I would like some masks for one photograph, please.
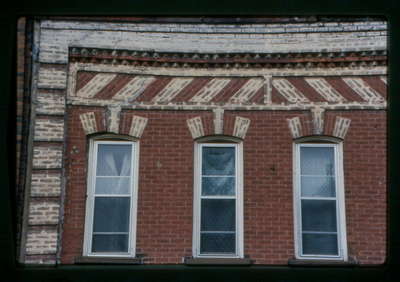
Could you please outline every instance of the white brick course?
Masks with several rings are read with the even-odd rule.
[[[58,233],[56,228],[42,227],[44,228],[39,230],[35,229],[28,230],[27,237],[26,248],[26,252],[28,255],[43,254],[55,254],[57,250],[57,245]]]
[[[61,168],[62,164],[62,147],[44,146],[34,146],[33,153],[33,168]]]
[[[236,115],[235,121],[233,133],[233,136],[235,136],[239,138],[244,139],[246,135],[248,129],[250,125],[251,120],[250,119],[237,116]]]
[[[201,117],[193,117],[195,118],[188,119],[187,122],[188,127],[193,139],[204,136],[204,131],[202,122]]]
[[[31,199],[29,210],[29,224],[31,225],[50,224],[57,224],[59,220],[59,214],[60,204],[57,202],[45,200],[43,200],[37,201],[39,200],[32,201]]]
[[[32,174],[31,183],[31,196],[38,197],[56,196],[60,196],[61,188],[61,173],[34,173]]]
[[[43,118],[37,118],[35,121],[34,136],[34,140],[37,141],[61,141],[63,140],[64,132],[64,121],[59,119]]]
[[[38,92],[37,95],[37,99],[36,97],[37,103],[36,112],[39,114],[49,114],[47,115],[56,114],[64,114],[65,112],[65,99],[63,95],[58,94],[46,93]]]
[[[37,83],[38,88],[63,89],[66,89],[67,77],[67,71],[54,68],[45,67],[41,66],[39,69],[38,80],[38,85]]]

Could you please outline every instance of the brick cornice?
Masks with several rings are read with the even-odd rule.
[[[71,47],[69,51],[70,61],[72,62],[126,65],[138,66],[192,68],[305,68],[360,67],[385,66],[387,63],[387,50],[356,51],[352,52],[310,52],[288,53],[200,53],[168,52],[144,51],[119,50],[92,48]]]

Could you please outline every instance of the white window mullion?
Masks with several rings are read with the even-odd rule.
[[[89,152],[87,198],[84,249],[84,255],[91,256],[135,256],[135,251],[133,239],[135,238],[136,214],[137,174],[137,159],[135,143],[130,141],[101,141],[91,140]],[[98,236],[95,240],[102,240],[97,242],[97,249],[94,249],[94,236]],[[96,207],[96,203],[104,205],[107,210],[101,210],[101,206]],[[110,217],[115,216],[117,220],[108,220],[107,213]],[[94,229],[95,220],[99,225]],[[100,168],[101,174],[97,173]],[[127,178],[127,181],[120,181]]]
[[[294,199],[296,215],[295,218],[296,245],[296,251],[297,257],[310,259],[315,258],[321,259],[325,258],[347,260],[346,243],[344,211],[343,179],[341,154],[338,150],[339,145],[335,144],[325,144],[307,143],[307,144],[295,144],[294,172],[295,188]],[[333,239],[332,235],[336,237],[336,250],[333,244],[330,249],[318,248]],[[322,223],[314,218],[311,214],[314,210],[317,212],[323,208],[323,213],[316,214],[315,216],[327,216]],[[302,190],[306,188],[302,187],[303,183],[302,181],[304,176],[312,178],[305,180],[308,185],[304,197]],[[308,252],[306,253],[304,240],[306,235],[308,235]],[[303,159],[307,155],[302,156],[302,148],[308,148],[303,151],[312,159]],[[334,178],[330,180],[311,180],[313,178]],[[307,172],[303,173],[302,163],[304,162]],[[308,227],[302,225],[304,220]],[[331,220],[335,220],[336,226],[332,225],[333,221]],[[303,214],[304,208],[307,214]],[[333,174],[327,173],[332,170]],[[331,204],[328,203],[334,201],[336,202]],[[329,211],[333,211],[330,215]]]

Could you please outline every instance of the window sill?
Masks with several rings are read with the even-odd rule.
[[[194,265],[192,266],[200,265],[230,265],[241,266],[239,265],[245,266],[250,265],[254,262],[251,259],[247,258],[201,258],[185,257],[183,262],[187,265]]]
[[[288,265],[291,266],[337,266],[352,267],[358,265],[357,261],[354,260],[349,258],[349,260],[348,261],[338,260],[328,260],[308,259],[289,259],[288,261]]]
[[[133,257],[126,258],[108,257],[94,257],[83,256],[79,257],[75,257],[75,263],[78,264],[141,264],[143,263],[141,258]]]

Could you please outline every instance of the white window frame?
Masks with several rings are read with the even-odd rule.
[[[136,232],[137,210],[138,186],[138,175],[139,153],[139,141],[113,140],[103,140],[91,139],[89,145],[88,170],[87,183],[86,206],[85,224],[83,252],[83,256],[102,257],[135,257],[136,253]],[[133,178],[130,194],[130,214],[128,248],[128,252],[92,252],[93,222],[94,218],[95,179],[95,175],[97,160],[98,145],[102,144],[128,144],[132,146],[131,174]],[[117,195],[110,194],[109,197],[114,197]],[[105,193],[101,196],[107,196]]]
[[[242,143],[234,143],[230,142],[222,143],[202,143],[196,142],[194,148],[194,197],[193,212],[194,216],[193,225],[193,257],[206,258],[244,258],[243,247],[243,154]],[[235,148],[236,165],[235,170],[236,182],[235,189],[235,196],[209,196],[216,199],[226,199],[230,197],[236,199],[236,228],[235,232],[236,236],[236,254],[217,253],[201,254],[200,251],[200,235],[201,213],[201,194],[202,160],[202,147],[231,147]]]
[[[296,259],[323,260],[336,260],[347,261],[348,259],[347,247],[346,224],[345,207],[344,184],[343,161],[343,146],[342,142],[329,143],[333,140],[326,140],[326,142],[320,140],[316,141],[310,138],[311,143],[304,143],[305,141],[294,143],[293,148],[294,155],[293,162],[294,204],[294,209],[295,217],[294,215],[295,253]],[[329,147],[334,148],[335,174],[336,202],[337,235],[338,243],[338,255],[321,255],[317,254],[309,255],[303,254],[302,244],[301,223],[301,197],[300,160],[300,147]]]

